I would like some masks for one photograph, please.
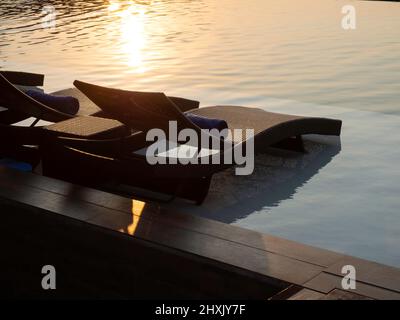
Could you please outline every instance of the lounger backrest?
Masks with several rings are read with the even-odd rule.
[[[200,102],[198,101],[187,99],[179,97],[167,96],[182,112],[184,112],[199,108],[200,104]]]
[[[167,96],[163,93],[144,93],[138,92],[136,93],[132,93],[128,106],[130,112],[126,115],[132,123],[136,122],[135,118],[140,114],[146,129],[158,128],[168,132],[171,121],[176,121],[178,131],[189,127],[199,133],[201,129],[191,122]]]
[[[44,82],[44,75],[40,74],[30,73],[25,72],[7,71],[0,71],[0,74],[4,76],[8,81],[15,85],[32,86],[43,86]]]
[[[199,131],[202,130],[190,121],[173,101],[174,98],[170,99],[164,93],[150,92],[139,92],[108,88],[103,87],[90,84],[75,80],[74,85],[106,113],[110,116],[135,129],[146,131],[150,130],[154,128],[158,128],[168,132],[169,124],[170,121],[176,121],[178,129],[189,128]],[[195,108],[199,104],[194,104]]]
[[[73,117],[73,116],[60,112],[45,105],[28,96],[9,81],[0,73],[0,90],[1,102],[2,106],[17,112],[21,114],[25,114],[30,117],[33,117],[52,122],[56,122],[68,119]]]

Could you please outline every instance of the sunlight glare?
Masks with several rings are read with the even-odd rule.
[[[113,12],[119,10],[120,6],[120,4],[116,2],[112,1],[110,1],[110,3],[108,7],[108,11],[111,12]]]
[[[122,43],[121,48],[122,52],[126,58],[125,63],[130,67],[135,68],[135,71],[141,73],[145,71],[143,64],[142,54],[146,44],[144,23],[146,16],[144,7],[139,5],[131,4],[128,8],[117,13],[121,20],[121,35]]]

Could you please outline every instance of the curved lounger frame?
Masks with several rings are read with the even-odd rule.
[[[312,117],[306,117],[268,112],[258,108],[253,108],[237,106],[211,106],[196,110],[192,110],[191,113],[206,117],[224,119],[227,123],[230,130],[236,130],[254,129],[254,135],[255,151],[261,151],[268,147],[273,146],[293,149],[296,151],[303,151],[300,138],[303,135],[309,134],[332,135],[340,136],[342,122],[339,120],[326,118]],[[243,139],[234,141],[235,144],[245,143],[246,138],[243,134]]]
[[[222,170],[222,166],[199,166],[193,165],[189,166],[175,165],[150,165],[144,155],[132,153],[132,146],[143,144],[143,132],[133,133],[130,137],[123,139],[96,140],[56,137],[53,144],[47,146],[51,152],[43,152],[43,174],[56,178],[76,183],[104,189],[110,192],[121,193],[119,186],[124,185],[146,189],[176,197],[181,197],[194,201],[198,204],[202,203],[207,195],[213,172]],[[64,162],[60,159],[69,159]]]
[[[0,71],[0,106],[7,109],[0,112],[0,131],[2,136],[7,138],[2,141],[0,149],[0,155],[5,156],[12,157],[18,160],[27,161],[35,165],[39,162],[39,156],[36,150],[30,147],[23,147],[26,145],[37,144],[40,140],[40,131],[36,128],[32,128],[14,127],[11,125],[31,117],[39,115],[37,110],[43,107],[43,111],[48,108],[42,105],[28,96],[14,85],[31,86],[42,86],[44,82],[44,75],[23,72],[5,71]],[[35,112],[31,112],[33,108]]]
[[[17,85],[30,86],[42,86],[44,82],[44,75],[28,73],[21,72],[5,71],[0,71],[0,83],[2,83],[0,93],[0,107],[5,107],[8,109],[0,111],[0,123],[6,125],[18,122],[24,120],[30,116],[13,109],[13,102],[12,104],[8,101],[4,97],[11,86]]]
[[[225,164],[186,164],[150,165],[144,155],[133,152],[132,146],[145,145],[145,132],[153,128],[160,128],[168,132],[169,121],[173,120],[177,121],[178,129],[190,128],[201,134],[205,133],[186,117],[184,111],[162,93],[144,93],[105,88],[81,82],[75,80],[74,85],[85,94],[109,116],[120,121],[129,127],[143,130],[135,135],[136,143],[127,143],[120,139],[102,140],[91,140],[68,138],[57,138],[51,150],[57,148],[57,154],[63,154],[67,159],[75,159],[77,166],[84,167],[77,178],[87,181],[104,181],[114,180],[121,183],[144,187],[193,200],[199,204],[203,201],[207,194],[212,175],[232,165]],[[282,146],[282,142],[288,142],[299,149],[298,139],[292,138],[307,134],[340,135],[341,127],[341,120],[322,118],[303,117],[267,112],[261,109],[231,106],[221,106],[198,108],[198,103],[187,100],[185,109],[195,114],[207,117],[223,119],[227,121],[229,129],[253,129],[256,152],[271,146]],[[247,138],[231,141],[227,141],[208,134],[211,140],[217,139],[222,144],[229,144],[232,148],[241,147],[248,142]],[[66,165],[71,169],[69,173],[67,168],[54,168],[50,174],[54,175],[61,172],[68,172],[68,176],[72,178],[74,171],[73,160]],[[84,170],[86,177],[81,177]],[[219,154],[223,157],[223,150]],[[103,172],[99,177],[98,172]]]
[[[268,112],[261,109],[235,106],[218,106],[198,108],[197,101],[191,110],[188,106],[186,110],[193,114],[210,118],[222,119],[226,121],[230,130],[241,130],[243,138],[235,139],[233,136],[233,141],[221,141],[221,151],[224,144],[231,143],[233,147],[237,147],[248,142],[243,130],[248,129],[254,129],[254,137],[249,137],[254,140],[256,153],[270,146],[280,147],[303,151],[301,136],[307,134],[340,135],[342,122],[334,119],[311,117],[304,117]],[[107,88],[86,83],[75,80],[74,85],[111,117],[120,121],[129,127],[141,130],[145,132],[154,128],[159,128],[168,133],[170,121],[176,121],[178,130],[189,128],[195,130],[198,134],[203,136],[207,134],[187,118],[184,111],[175,104],[173,100],[162,93],[150,93],[138,92]],[[210,141],[221,140],[213,136],[208,134]]]
[[[60,135],[80,137],[79,132],[86,132],[85,128],[79,128],[77,121],[68,126],[68,120],[77,119],[81,119],[74,115],[70,115],[59,111],[45,105],[30,97],[20,90],[16,85],[33,86],[43,86],[44,75],[20,72],[0,71],[0,106],[7,108],[0,112],[0,134],[8,139],[4,139],[0,145],[0,156],[13,158],[31,163],[34,167],[39,161],[41,155],[37,148],[33,148],[33,146],[38,146],[46,142],[46,139],[53,135]],[[117,126],[113,120],[91,117],[90,121],[85,121],[89,126],[102,128],[104,132],[113,129]],[[63,123],[64,132],[59,132],[55,130],[49,130],[52,126],[39,127],[35,126],[39,120],[44,120],[50,122]],[[23,127],[12,125],[18,122],[32,117],[37,119],[28,127]],[[98,137],[102,134],[99,128]],[[118,136],[116,130],[114,136]]]
[[[43,86],[44,82],[44,75],[42,74],[29,73],[25,72],[13,71],[0,71],[0,74],[7,79],[7,80],[15,85],[30,86]]]
[[[41,103],[27,95],[7,79],[14,81],[18,84],[30,85],[35,84],[43,84],[43,82],[38,79],[42,79],[42,75],[38,75],[16,72],[0,72],[0,82],[1,104],[9,110],[26,116],[27,118],[32,117],[51,122],[57,122],[68,119],[73,118],[74,116],[58,111]]]
[[[178,129],[190,128],[199,133],[204,132],[186,117],[184,112],[170,99],[162,93],[146,93],[107,88],[78,81],[73,84],[106,113],[130,127],[144,131],[157,128],[168,131],[170,121],[177,121]],[[253,129],[255,139],[259,140],[262,136],[267,144],[273,144],[290,137],[307,134],[340,135],[342,122],[334,119],[311,117],[304,117],[268,112],[261,109],[235,106],[216,106],[199,108],[195,104],[193,109],[186,108],[190,113],[211,118],[223,119],[227,122],[229,129]],[[243,143],[244,139],[240,141],[233,141],[234,144]]]
[[[12,157],[19,160],[37,163],[37,159],[40,159],[40,154],[31,147],[27,149],[31,153],[35,151],[34,161],[30,161],[32,157],[26,157],[25,145],[42,145],[50,135],[71,136],[79,137],[79,132],[85,132],[84,128],[75,128],[80,125],[74,120],[70,125],[68,121],[77,117],[77,116],[66,114],[45,105],[28,96],[15,85],[32,86],[42,86],[44,82],[44,75],[22,72],[4,71],[0,71],[0,106],[7,108],[0,112],[0,134],[9,138],[0,145],[0,156]],[[109,136],[110,134],[102,134],[108,129],[113,129],[116,125],[110,120],[109,128],[107,128],[107,123],[97,118],[92,117],[87,125],[93,128],[98,127],[97,136]],[[183,110],[194,107],[196,102],[182,98],[170,97]],[[34,127],[39,120],[43,120],[51,122],[62,123],[57,129],[45,127]],[[30,127],[24,127],[12,126],[14,124],[32,117],[37,119]],[[123,130],[119,130],[111,135],[124,137],[126,133],[122,133]],[[97,124],[102,121],[101,127]],[[104,132],[100,132],[102,127]],[[53,129],[51,130],[42,130],[44,129]],[[103,117],[100,113],[98,116]],[[138,148],[142,145],[138,144]]]
[[[20,90],[16,85],[31,86],[42,86],[44,81],[44,75],[22,72],[0,71],[0,106],[7,108],[5,111],[0,112],[0,131],[2,136],[8,138],[1,143],[0,151],[0,155],[14,158],[23,161],[27,161],[34,165],[39,162],[40,156],[34,148],[24,146],[29,145],[37,145],[41,143],[42,139],[42,135],[41,128],[35,127],[21,127],[11,126],[13,124],[32,117],[38,119],[34,122],[41,120],[56,122],[72,118],[72,116],[58,111],[43,104],[30,97]]]

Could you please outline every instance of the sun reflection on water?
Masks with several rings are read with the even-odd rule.
[[[147,6],[151,4],[151,1],[143,2],[145,1],[137,1],[121,2],[111,1],[108,8],[109,12],[113,14],[120,22],[120,41],[118,41],[120,48],[119,48],[122,55],[122,62],[132,69],[129,70],[139,73],[144,73],[146,70],[143,57],[146,45],[146,36],[145,23],[147,18],[146,15]]]
[[[118,2],[110,1],[108,8],[108,11],[111,12],[117,11],[120,7],[120,4]]]

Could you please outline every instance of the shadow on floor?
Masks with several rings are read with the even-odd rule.
[[[168,209],[185,212],[190,212],[203,217],[212,219],[227,223],[232,223],[239,219],[243,219],[254,212],[277,206],[284,200],[292,198],[298,190],[327,165],[340,153],[341,149],[340,137],[306,136],[304,141],[307,152],[303,154],[270,149],[267,153],[256,156],[255,163],[255,169],[252,175],[246,176],[236,176],[233,168],[220,173],[214,176],[207,199],[201,206],[194,206],[182,200],[176,200],[168,205]]]

